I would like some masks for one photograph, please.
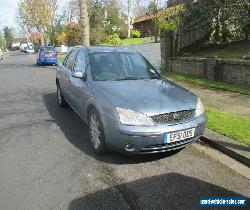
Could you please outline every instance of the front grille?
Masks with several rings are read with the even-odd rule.
[[[185,121],[191,119],[194,115],[195,110],[183,110],[181,111],[168,113],[157,115],[151,116],[150,118],[157,124],[163,124],[176,123]]]

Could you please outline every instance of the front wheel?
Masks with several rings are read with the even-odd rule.
[[[61,89],[58,83],[57,88],[57,101],[60,107],[66,107],[67,105],[67,103],[62,94]]]
[[[90,138],[91,144],[93,148],[95,153],[101,155],[101,154],[105,154],[107,151],[104,132],[99,115],[98,114],[96,111],[92,110],[89,115],[89,126]]]

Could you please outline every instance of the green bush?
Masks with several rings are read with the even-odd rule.
[[[122,26],[118,32],[120,38],[123,39],[127,38],[128,32],[128,27],[127,26],[123,26],[123,28]]]
[[[140,38],[141,34],[141,32],[139,30],[135,29],[134,28],[131,32],[131,37],[134,38]]]
[[[92,30],[90,32],[90,41],[91,45],[100,45],[102,43],[106,43],[108,40],[108,36],[105,32],[104,30],[100,29],[96,28],[98,29]]]
[[[121,41],[121,40],[118,34],[116,33],[112,34],[112,35],[108,37],[108,43],[106,44],[111,45],[118,45]]]

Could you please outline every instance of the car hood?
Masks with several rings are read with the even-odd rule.
[[[147,114],[149,116],[183,110],[188,110],[196,108],[197,98],[195,95],[183,88],[167,80],[161,79],[156,79],[150,80],[135,80],[113,81],[97,81],[93,82],[93,87],[115,106],[130,109]]]

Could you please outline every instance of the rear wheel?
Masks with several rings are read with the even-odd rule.
[[[104,132],[100,118],[98,114],[95,110],[91,110],[88,121],[89,121],[89,126],[90,138],[91,144],[93,148],[95,153],[101,155],[99,154],[104,154],[108,151],[106,145]]]
[[[67,103],[62,94],[61,89],[59,83],[57,86],[57,101],[60,107],[66,107],[67,105]]]

